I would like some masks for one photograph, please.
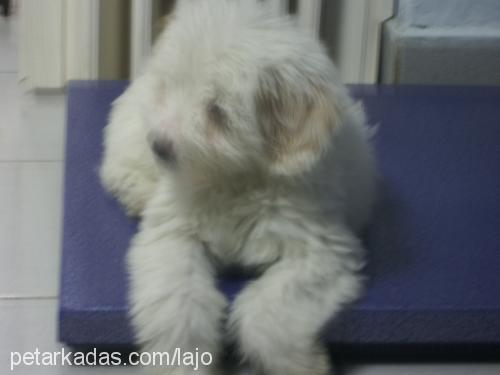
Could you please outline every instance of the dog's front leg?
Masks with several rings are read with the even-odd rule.
[[[158,177],[158,171],[151,151],[147,141],[147,131],[144,121],[142,112],[145,105],[141,102],[147,102],[149,93],[154,91],[154,79],[146,75],[139,78],[114,102],[109,121],[104,132],[104,152],[100,171],[100,175],[103,186],[121,202],[130,216],[140,216],[147,202],[153,195]]]
[[[356,271],[360,264],[353,254],[359,253],[361,246],[357,238],[350,234],[347,229],[340,227],[333,229],[332,235],[325,238],[298,228],[295,233],[280,237],[277,233],[268,233],[269,243],[280,244],[283,250],[281,259],[267,270],[262,276],[247,287],[235,301],[230,317],[230,326],[244,357],[254,366],[266,375],[325,375],[331,373],[328,357],[325,348],[320,344],[319,337],[320,330],[331,317],[345,304],[356,298],[360,293],[361,280]]]
[[[224,296],[217,290],[212,266],[206,257],[203,245],[194,236],[188,222],[184,220],[164,203],[154,199],[152,203],[153,207],[147,210],[139,232],[133,240],[128,259],[129,272],[131,279],[131,287],[130,296],[132,321],[138,343],[153,356],[155,352],[167,353],[163,355],[164,365],[151,366],[151,374],[214,374],[222,334],[221,326],[227,302]],[[212,366],[203,366],[200,362],[195,373],[195,366],[186,366],[184,360],[179,367],[171,363],[176,353],[199,353],[199,357],[206,352],[203,360],[207,363],[212,355]],[[169,367],[165,362],[168,354],[170,360]]]

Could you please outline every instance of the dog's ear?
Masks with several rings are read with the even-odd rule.
[[[338,108],[332,88],[327,82],[319,78],[315,80],[311,74],[305,74],[296,69],[280,69],[273,67],[264,69],[259,78],[255,101],[258,122],[265,141],[266,151],[270,159],[270,168],[273,173],[284,175],[297,175],[310,169],[321,156],[328,146],[332,133],[339,124]]]

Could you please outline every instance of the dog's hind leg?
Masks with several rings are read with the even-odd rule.
[[[305,238],[298,229],[295,234],[283,236],[278,242],[275,234],[269,233],[270,239],[269,243],[280,243],[284,250],[282,258],[268,269],[260,278],[253,282],[237,297],[230,315],[230,329],[239,344],[242,356],[259,370],[268,375],[326,375],[331,373],[329,361],[326,350],[319,340],[320,330],[335,313],[360,294],[361,280],[356,271],[359,266],[358,262],[346,254],[359,252],[360,242],[345,229],[336,229],[337,233],[329,238]]]
[[[152,78],[143,76],[132,83],[125,93],[114,102],[109,122],[104,131],[104,153],[100,171],[101,180],[105,188],[119,199],[126,209],[128,214],[132,216],[139,216],[153,193],[158,179],[158,173],[154,158],[147,141],[147,136],[142,113],[144,101],[148,100],[148,96],[153,92],[154,83]]]

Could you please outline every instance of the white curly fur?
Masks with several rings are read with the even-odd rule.
[[[182,1],[156,44],[152,58],[144,72],[115,103],[105,134],[105,153],[100,173],[104,186],[122,202],[129,214],[142,216],[139,232],[133,240],[128,255],[131,315],[138,342],[148,351],[169,352],[175,349],[209,351],[218,359],[226,336],[234,339],[243,360],[260,373],[272,375],[323,375],[330,372],[326,351],[317,339],[324,323],[345,305],[359,296],[361,289],[362,245],[356,234],[368,218],[375,191],[375,169],[363,109],[352,101],[338,79],[333,66],[319,42],[297,29],[290,19],[270,16],[261,5],[249,0]],[[219,267],[235,265],[262,269],[262,274],[241,292],[229,309],[227,299],[216,289],[216,274]],[[163,374],[193,374],[193,368],[162,368],[151,369]],[[203,374],[221,374],[217,363],[197,372]]]

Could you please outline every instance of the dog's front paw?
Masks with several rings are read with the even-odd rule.
[[[103,166],[100,171],[100,177],[103,185],[107,191],[117,198],[124,207],[128,215],[133,217],[141,215],[147,202],[153,194],[156,184],[155,176],[151,176],[132,169],[128,170],[122,167]]]
[[[315,354],[314,358],[311,358],[311,369],[306,373],[309,375],[332,375],[333,373],[331,367],[330,361],[328,355],[324,353],[321,353],[316,355]],[[306,375],[305,372],[304,375]]]

